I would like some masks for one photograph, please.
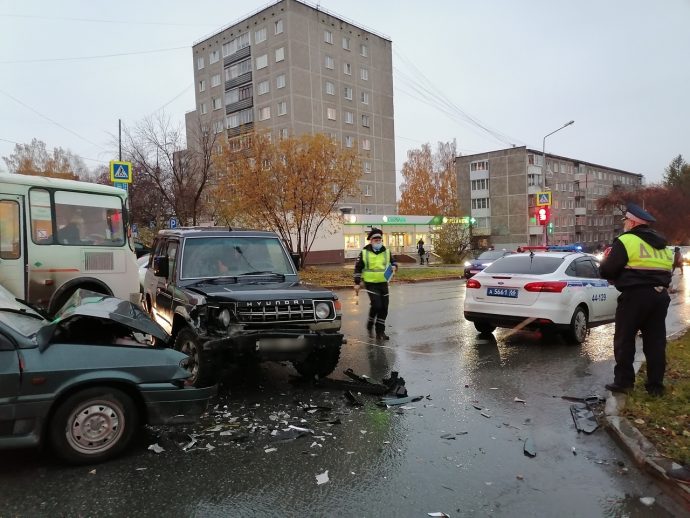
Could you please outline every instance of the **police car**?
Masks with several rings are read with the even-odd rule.
[[[588,328],[609,323],[614,320],[619,291],[599,275],[599,264],[593,256],[579,252],[530,251],[506,256],[498,260],[467,281],[464,308],[464,317],[473,322],[479,333],[491,333],[498,327],[552,330],[563,333],[568,340],[578,343],[585,341]]]

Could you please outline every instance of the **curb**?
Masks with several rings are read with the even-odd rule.
[[[654,445],[626,418],[620,416],[620,412],[624,409],[626,401],[626,394],[611,394],[606,400],[604,412],[607,425],[606,429],[616,442],[632,457],[636,464],[654,477],[660,483],[661,489],[690,511],[690,486],[679,482],[668,476],[668,471],[682,467],[681,465],[661,455]],[[672,339],[686,332],[685,328],[684,330],[668,335],[667,339]],[[635,360],[635,373],[639,372],[642,362]]]

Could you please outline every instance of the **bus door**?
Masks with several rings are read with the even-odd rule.
[[[17,297],[22,299],[26,299],[26,266],[27,262],[24,226],[24,196],[0,193],[0,284],[7,289]]]

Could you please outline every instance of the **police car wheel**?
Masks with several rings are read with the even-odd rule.
[[[583,343],[586,338],[588,326],[588,320],[586,311],[579,305],[575,310],[573,314],[568,332],[566,334],[566,338],[570,341],[579,344]]]
[[[475,321],[474,324],[475,328],[479,333],[484,334],[491,334],[496,328],[497,327],[493,325],[488,322],[482,321]]]

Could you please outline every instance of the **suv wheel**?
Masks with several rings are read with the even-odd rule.
[[[496,328],[497,327],[493,325],[488,322],[484,321],[475,321],[474,324],[475,328],[479,333],[484,334],[491,334]]]
[[[128,446],[139,423],[139,417],[136,406],[130,396],[117,389],[106,387],[95,387],[80,391],[66,399],[57,409],[49,425],[49,438],[55,452],[61,459],[74,464],[80,464],[101,462],[118,454]]]
[[[334,370],[338,363],[341,349],[341,345],[330,345],[326,347],[312,351],[303,361],[291,361],[294,367],[300,375],[306,378],[313,378],[317,375],[320,379],[327,376]]]
[[[588,326],[588,321],[586,311],[581,307],[577,307],[571,319],[570,327],[566,334],[566,338],[573,343],[580,344],[584,342],[586,338]]]
[[[174,343],[174,348],[188,356],[186,367],[192,374],[187,382],[196,387],[203,387],[212,385],[216,382],[215,375],[215,370],[207,358],[208,353],[204,351],[195,333],[190,329],[186,327],[179,331]]]

